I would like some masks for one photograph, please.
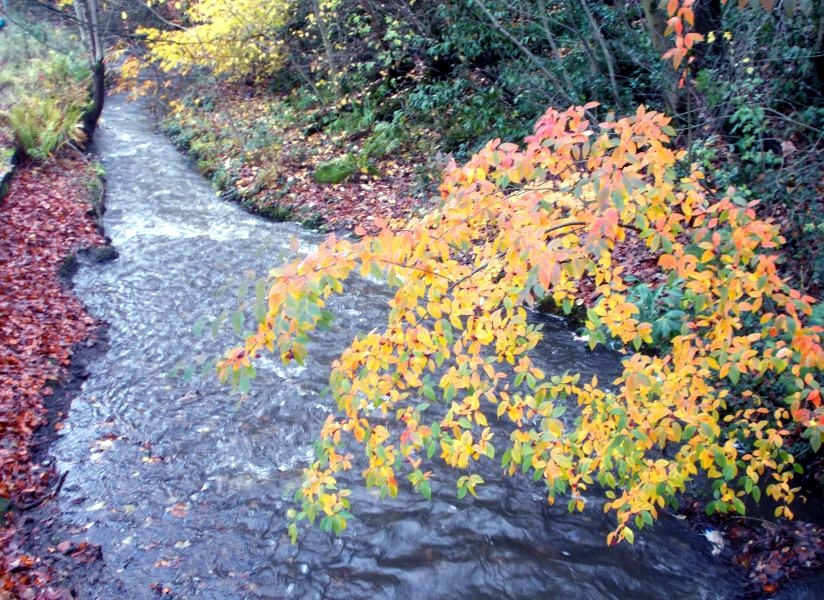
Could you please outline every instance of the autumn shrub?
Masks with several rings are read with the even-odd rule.
[[[292,97],[290,117],[309,136],[322,131],[347,155],[318,165],[318,181],[342,182],[393,142],[379,130],[391,117],[440,132],[432,145],[470,158],[463,167],[452,166],[441,188],[443,205],[429,215],[402,225],[376,222],[381,233],[354,241],[332,238],[304,260],[283,267],[269,294],[269,311],[243,347],[228,354],[219,374],[246,387],[255,355],[265,347],[287,360],[303,360],[311,331],[330,322],[324,303],[354,272],[382,279],[396,291],[386,325],[356,339],[333,366],[330,382],[339,413],[324,426],[316,462],[306,471],[293,521],[320,519],[323,529],[341,530],[348,515],[347,491],[335,479],[340,471],[354,468],[347,444],[364,446],[366,484],[395,495],[402,478],[425,496],[431,491],[426,463],[435,456],[459,470],[458,495],[472,494],[483,481],[470,469],[476,460],[499,458],[508,473],[524,472],[545,483],[549,502],[565,495],[573,509],[583,508],[585,491],[599,485],[618,521],[611,540],[631,538],[688,489],[703,488],[711,511],[743,512],[745,499],[767,493],[788,516],[802,460],[819,451],[823,421],[818,377],[822,356],[815,300],[781,278],[795,264],[794,282],[812,290],[820,259],[812,239],[820,230],[820,77],[813,72],[822,46],[810,2],[778,15],[773,2],[761,2],[764,12],[703,2],[684,1],[606,4],[580,0],[552,5],[529,0],[395,3],[370,14],[365,4],[343,0],[296,3],[288,15],[281,9],[233,35],[230,3],[206,0],[185,5],[189,16],[178,30],[149,36],[150,60],[172,72],[204,68],[236,82],[275,76],[288,64],[290,80],[306,82]],[[572,374],[547,377],[528,358],[541,333],[528,319],[527,307],[543,296],[572,312],[583,281],[596,292],[585,315],[589,342],[622,347],[624,373],[609,391]],[[658,261],[666,282],[662,287],[634,285],[613,252],[631,229]],[[545,112],[522,146],[491,142],[472,155],[490,135],[517,140],[548,103],[578,108]],[[612,117],[640,103],[678,115],[674,122],[644,107],[623,120]],[[242,147],[251,122],[242,117],[235,126]],[[791,257],[814,259],[781,261],[782,238]],[[490,426],[498,419],[508,425],[506,435]],[[274,44],[268,64],[260,46]],[[352,142],[370,144],[359,155]],[[687,152],[673,150],[675,137]]]
[[[150,45],[159,50],[151,56],[164,70],[176,69],[184,73],[199,68],[208,68],[217,74],[236,79],[264,77],[277,73],[285,59],[283,51],[284,45],[278,34],[291,7],[289,3],[275,3],[258,0],[241,0],[230,3],[205,0],[200,2],[193,2],[185,6],[187,28],[162,29],[153,27],[140,27],[137,32],[146,38]]]
[[[253,359],[267,349],[286,362],[304,360],[312,330],[328,327],[334,316],[325,307],[328,296],[343,292],[347,279],[358,274],[379,278],[395,291],[386,323],[356,338],[333,364],[329,383],[337,410],[324,424],[315,462],[305,471],[289,531],[295,537],[298,521],[319,521],[322,529],[340,531],[349,517],[349,492],[338,482],[338,473],[353,468],[352,444],[364,448],[364,483],[386,495],[398,494],[402,480],[427,497],[432,491],[426,464],[435,457],[457,470],[457,495],[474,494],[483,480],[471,467],[478,460],[498,460],[508,475],[523,473],[544,484],[549,503],[567,497],[570,510],[584,510],[586,491],[601,488],[617,523],[608,541],[634,540],[634,531],[649,525],[686,490],[704,489],[709,512],[745,512],[744,498],[767,493],[778,505],[776,515],[791,516],[801,456],[819,452],[824,423],[819,377],[824,361],[820,325],[809,324],[815,301],[791,288],[777,273],[778,252],[782,241],[777,224],[757,217],[754,204],[703,188],[701,172],[676,173],[686,153],[670,148],[669,118],[641,107],[633,116],[594,125],[585,116],[592,105],[545,113],[523,146],[493,140],[461,167],[452,164],[441,187],[442,205],[432,213],[405,223],[376,223],[381,232],[355,241],[331,237],[314,252],[275,271],[266,314],[242,347],[229,351],[217,367],[221,378],[246,387],[254,372]],[[586,314],[591,347],[616,339],[624,346],[623,374],[608,390],[573,373],[548,377],[529,357],[542,335],[525,310],[546,295],[569,312],[575,305],[578,284],[585,278],[595,282],[598,299]],[[672,289],[657,299],[629,293],[623,267],[613,260],[613,250],[631,229],[655,256]],[[667,346],[652,348],[655,304],[676,304],[685,316]],[[492,425],[506,422],[506,435]]]

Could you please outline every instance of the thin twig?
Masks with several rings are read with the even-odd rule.
[[[52,492],[32,502],[15,507],[21,512],[23,512],[31,510],[41,505],[47,500],[55,498],[58,495],[62,488],[69,471],[67,469],[60,477],[57,485]]]

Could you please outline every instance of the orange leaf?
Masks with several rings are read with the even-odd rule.
[[[669,270],[673,270],[677,268],[678,264],[676,257],[670,254],[662,254],[659,258],[658,263],[661,268]]]
[[[690,48],[694,45],[692,44],[703,41],[704,37],[699,33],[690,32],[685,35],[685,44],[686,48]]]

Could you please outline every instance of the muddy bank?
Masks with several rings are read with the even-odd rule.
[[[55,584],[46,554],[31,551],[35,534],[32,516],[37,508],[49,502],[63,481],[49,457],[47,448],[60,429],[71,399],[80,387],[85,364],[98,354],[99,322],[89,316],[61,277],[68,259],[84,249],[106,245],[97,220],[102,210],[100,171],[84,157],[77,155],[52,159],[45,164],[27,163],[21,164],[0,206],[0,416],[0,494],[6,525],[0,533],[0,582],[4,590],[22,598],[59,598],[63,592]]]

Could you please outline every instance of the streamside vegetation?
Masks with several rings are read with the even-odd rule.
[[[146,41],[143,51],[130,44],[121,72],[124,83],[165,98],[173,136],[192,151],[223,191],[253,206],[280,205],[294,210],[317,196],[321,216],[334,216],[334,205],[349,204],[349,197],[359,183],[401,179],[393,196],[418,199],[407,208],[415,209],[433,196],[447,154],[464,161],[491,139],[522,140],[546,109],[600,102],[590,113],[597,120],[633,113],[639,104],[670,116],[686,158],[707,174],[707,186],[748,201],[760,199],[759,213],[783,223],[785,263],[801,290],[819,294],[824,263],[820,250],[810,254],[824,230],[821,220],[821,98],[824,70],[824,7],[814,2],[723,3],[718,0],[595,2],[588,0],[464,0],[457,2],[353,2],[345,0],[248,0],[241,4],[215,1],[122,3],[124,22]],[[186,89],[174,89],[184,76]]]
[[[310,332],[331,322],[324,302],[355,273],[378,277],[397,290],[387,324],[357,338],[333,366],[330,382],[339,413],[326,422],[316,462],[306,472],[292,529],[303,519],[340,532],[349,516],[348,491],[339,487],[335,474],[357,463],[347,451],[352,440],[365,448],[364,483],[394,496],[404,481],[425,496],[431,492],[425,463],[436,458],[456,468],[457,495],[472,494],[483,483],[471,464],[488,459],[544,482],[550,503],[564,496],[571,510],[584,508],[583,492],[598,483],[617,519],[609,541],[630,540],[695,485],[706,488],[706,511],[743,514],[747,497],[771,496],[778,516],[789,516],[801,481],[816,482],[824,418],[820,395],[821,310],[814,296],[821,286],[821,224],[821,6],[799,5],[728,6],[709,1],[604,3],[472,0],[452,3],[295,2],[207,0],[182,4],[153,3],[149,10],[161,22],[136,26],[146,48],[128,50],[121,75],[141,91],[165,94],[175,131],[215,176],[252,203],[286,180],[277,170],[286,145],[270,137],[288,124],[311,142],[290,139],[288,151],[309,153],[312,143],[338,150],[312,167],[315,184],[331,188],[363,175],[381,179],[380,158],[453,154],[438,193],[412,220],[365,219],[353,228],[357,241],[332,237],[313,254],[278,271],[268,295],[268,309],[243,347],[229,352],[219,366],[220,376],[246,388],[257,353],[269,349],[287,362],[303,360]],[[624,372],[613,393],[572,373],[548,378],[528,358],[542,335],[527,319],[524,308],[547,297],[566,314],[583,304],[589,345],[608,343],[624,349]],[[633,280],[626,243],[659,266],[650,281]],[[170,76],[217,82],[213,92],[182,94],[167,86]],[[245,91],[254,110],[243,120],[244,99],[236,97],[227,109],[220,97],[224,86]],[[500,419],[511,423],[503,440],[490,424]],[[396,418],[391,428],[378,415]]]
[[[85,127],[93,104],[91,69],[73,30],[60,27],[58,22],[34,19],[32,14],[10,8],[0,34],[0,172],[4,183],[0,192],[0,410],[0,598],[66,598],[69,591],[60,589],[48,554],[31,550],[33,521],[27,513],[55,495],[64,480],[43,455],[45,445],[59,428],[67,406],[57,387],[70,379],[70,365],[77,345],[93,338],[99,324],[85,312],[83,305],[68,291],[65,279],[79,250],[105,244],[94,220],[102,208],[102,170],[77,150],[89,139]],[[82,541],[66,552],[75,560],[93,560],[98,548]],[[19,163],[12,179],[6,181],[13,157]],[[37,523],[41,535],[49,524]]]
[[[43,160],[65,145],[80,144],[87,138],[82,128],[82,117],[89,102],[87,87],[91,73],[80,58],[80,47],[70,37],[67,31],[39,23],[29,22],[11,15],[0,36],[0,127],[8,146],[15,145],[29,157]]]
[[[27,157],[43,161],[65,146],[82,148],[90,138],[102,110],[104,92],[103,47],[99,30],[90,17],[78,12],[71,27],[65,27],[56,8],[53,13],[39,14],[26,9],[26,3],[17,3],[22,5],[4,9],[6,23],[0,34],[0,136],[12,139],[13,144]]]
[[[330,386],[335,403],[290,512],[293,539],[304,521],[340,533],[350,518],[349,490],[340,483],[342,471],[362,470],[365,485],[392,496],[407,488],[428,497],[432,492],[428,464],[438,460],[454,468],[457,496],[474,495],[484,482],[472,465],[496,460],[508,474],[540,481],[550,503],[563,499],[572,511],[584,509],[587,494],[600,489],[616,522],[607,542],[629,542],[687,493],[700,495],[708,513],[743,514],[748,501],[770,496],[777,517],[790,518],[799,493],[820,488],[824,426],[821,286],[824,275],[822,189],[824,58],[824,3],[806,0],[724,3],[717,0],[467,0],[453,1],[251,0],[123,1],[84,3],[75,20],[122,34],[111,60],[119,65],[118,89],[153,98],[172,139],[194,156],[225,196],[276,218],[296,218],[352,236],[330,236],[316,251],[275,271],[256,329],[218,363],[219,377],[247,390],[258,354],[271,351],[287,362],[304,360],[312,332],[332,322],[325,302],[357,274],[381,279],[395,291],[387,322],[356,338],[331,367]],[[533,364],[529,353],[542,339],[526,310],[540,301],[579,315],[591,347],[607,343],[623,352],[623,374],[614,382],[585,381],[576,373],[548,376]]]

